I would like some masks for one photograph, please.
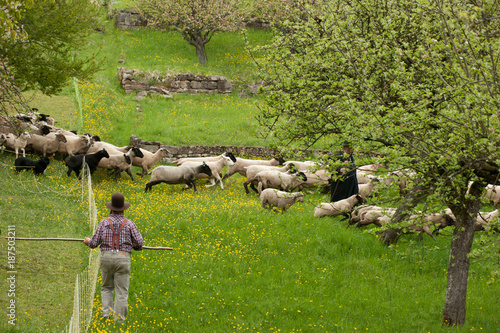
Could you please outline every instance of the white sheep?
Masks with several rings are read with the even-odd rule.
[[[378,178],[372,178],[369,183],[365,184],[359,184],[358,187],[359,191],[358,192],[363,199],[366,200],[371,194],[377,185],[380,181]]]
[[[179,166],[159,166],[155,168],[149,173],[151,177],[150,181],[146,184],[145,191],[151,190],[152,186],[162,183],[173,184],[184,184],[188,185],[188,188],[193,187],[195,193],[197,191],[195,181],[195,176],[200,173],[204,173],[211,176],[211,170],[209,166],[204,163],[194,166],[183,165]]]
[[[179,166],[186,162],[200,162],[217,161],[224,156],[229,157],[234,161],[236,161],[236,159],[232,152],[226,152],[222,154],[217,156],[199,157],[188,157],[176,159],[173,163],[174,163],[178,166]]]
[[[292,174],[276,171],[260,171],[255,177],[258,182],[258,192],[262,191],[262,189],[271,188],[292,192],[296,188],[301,184],[307,180],[307,178],[303,172],[300,172]]]
[[[320,169],[314,172],[305,172],[306,178],[307,176],[307,181],[306,181],[299,185],[299,190],[306,188],[328,187],[330,183],[331,176],[331,172],[327,170],[323,169]]]
[[[322,203],[314,208],[314,217],[332,216],[336,216],[341,215],[348,217],[352,210],[355,205],[363,202],[362,197],[356,194],[345,199],[334,202],[326,203]]]
[[[24,132],[14,139],[14,148],[17,159],[19,156],[19,150],[22,150],[22,154],[24,158],[25,156],[25,149],[29,140],[31,136],[29,132]]]
[[[253,165],[264,165],[275,166],[282,165],[286,162],[282,158],[276,157],[270,160],[254,160],[250,159],[236,158],[236,161],[234,165],[229,167],[227,172],[222,179],[226,179],[236,173],[238,173],[245,177],[246,177],[246,167]]]
[[[63,154],[67,154],[71,156],[75,155],[79,153],[87,153],[92,144],[91,138],[86,135],[65,135],[67,142],[61,142],[59,146],[58,153]]]
[[[480,231],[488,229],[492,221],[499,216],[500,216],[500,212],[496,209],[491,212],[479,212],[477,218],[476,217],[475,231]],[[450,216],[452,221],[448,221],[444,222],[438,226],[437,231],[448,226],[456,224],[456,218],[450,208],[445,208],[445,213]]]
[[[103,141],[97,141],[92,144],[92,146],[88,149],[87,153],[95,153],[103,149],[104,149],[110,154],[114,154],[125,153],[128,151],[127,147],[118,147],[110,143]],[[141,150],[144,154],[144,150],[141,149]]]
[[[67,142],[66,138],[63,134],[57,133],[50,133],[46,135],[31,134],[32,136],[28,143],[31,148],[36,151],[42,154],[44,157],[48,155],[52,155],[58,152],[60,144]]]
[[[134,180],[131,170],[131,166],[135,157],[142,157],[144,156],[140,149],[136,147],[131,147],[127,153],[109,154],[109,158],[102,158],[98,164],[98,168],[102,168],[107,169],[114,170],[115,178],[119,178],[121,176],[121,172],[125,170],[132,180]]]
[[[262,171],[271,171],[288,172],[290,168],[294,168],[293,164],[289,164],[286,166],[280,167],[276,166],[262,165],[252,165],[245,167],[247,180],[243,183],[245,190],[246,194],[249,194],[248,185],[257,193],[259,192],[255,186],[258,185],[258,181],[256,177],[257,174]]]
[[[296,169],[305,172],[312,172],[319,169],[321,166],[318,162],[312,161],[287,161],[283,163],[283,166],[287,166],[291,164],[293,164]]]
[[[220,181],[220,185],[222,190],[224,189],[223,183],[221,177],[221,172],[225,165],[230,166],[234,165],[234,161],[228,156],[223,155],[216,160],[212,160],[204,162],[210,167],[211,171],[211,175],[206,174],[204,173],[200,173],[195,176],[196,179],[200,179],[207,178],[210,180],[211,184],[209,185],[205,185],[205,187],[210,187],[216,185],[216,180]],[[191,161],[187,161],[182,164],[182,166],[195,166],[200,164],[200,162]]]
[[[496,209],[499,202],[500,204],[500,186],[497,186],[489,184],[486,187],[486,192],[484,195],[484,197],[492,202],[493,202],[495,210]]]
[[[137,166],[142,168],[142,172],[136,174],[142,177],[147,174],[150,169],[157,163],[162,159],[170,155],[170,154],[166,148],[162,148],[158,149],[155,153],[153,153],[147,150],[140,148],[140,149],[144,156],[143,158],[137,157],[133,159],[132,165]]]
[[[296,192],[292,193],[281,191],[274,189],[264,189],[260,194],[260,198],[263,208],[266,208],[274,206],[281,210],[283,212],[296,202],[296,201],[303,202],[303,192]]]

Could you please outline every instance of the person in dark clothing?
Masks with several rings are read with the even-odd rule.
[[[340,159],[344,164],[344,166],[337,168],[337,174],[340,177],[335,181],[332,180],[330,189],[331,197],[330,202],[334,202],[345,199],[359,192],[358,182],[356,172],[356,166],[354,161],[353,152],[354,149],[351,147],[349,143],[345,142],[343,146],[343,153]]]

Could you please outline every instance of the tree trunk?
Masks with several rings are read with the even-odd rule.
[[[456,218],[456,224],[454,230],[450,247],[450,254],[448,268],[448,275],[445,304],[443,313],[442,324],[448,326],[461,326],[465,324],[466,309],[467,289],[469,266],[469,260],[468,255],[471,249],[474,236],[476,219],[480,206],[480,201],[474,198],[479,198],[481,191],[481,184],[474,182],[470,189],[470,193],[473,198],[469,199],[459,200],[464,204],[459,206],[455,205],[449,205]]]
[[[199,59],[200,64],[204,65],[205,64],[207,59],[206,60],[205,44],[201,42],[197,42],[199,43],[195,43],[196,53]]]
[[[416,206],[420,201],[426,197],[427,193],[426,191],[423,191],[423,187],[420,185],[415,185],[409,192],[405,197],[402,203],[398,207],[392,219],[391,218],[391,223],[398,223],[405,219],[405,218],[409,216],[408,212]],[[395,244],[399,238],[401,232],[397,229],[388,229],[383,232],[381,238],[385,245]]]

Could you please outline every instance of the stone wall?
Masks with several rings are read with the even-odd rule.
[[[149,141],[141,139],[134,135],[131,135],[129,143],[130,145],[139,147],[154,153],[161,148],[165,148],[170,152],[171,156],[165,159],[165,162],[170,162],[178,158],[191,157],[218,156],[226,152],[231,152],[238,157],[250,157],[248,158],[257,157],[268,158],[270,159],[278,154],[278,151],[274,149],[263,148],[259,147],[247,147],[225,146],[202,146],[198,145],[184,146],[172,146],[164,144],[158,141]]]
[[[147,20],[142,17],[137,11],[128,9],[122,9],[120,12],[116,13],[115,20],[115,25],[117,29],[139,29],[143,28],[147,26]]]
[[[207,76],[191,74],[182,74],[168,75],[161,77],[154,77],[154,81],[152,78],[142,77],[138,71],[131,69],[127,69],[123,67],[117,67],[117,73],[121,85],[127,94],[134,92],[140,95],[157,94],[168,96],[172,93],[231,93],[232,89],[231,83],[223,76],[211,75]],[[138,76],[138,80],[134,79]]]

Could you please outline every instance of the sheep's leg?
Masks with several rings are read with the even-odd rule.
[[[132,181],[134,181],[133,175],[132,174],[130,166],[129,168],[128,168],[125,170],[130,177],[131,177]],[[121,172],[120,173],[121,175]]]
[[[152,186],[156,185],[162,182],[163,181],[151,181],[147,183],[145,188],[145,192],[148,192],[146,191],[151,190]]]
[[[24,158],[25,156],[25,148],[22,148],[23,156]]]
[[[250,186],[252,189],[253,190],[257,193],[258,193],[258,189],[256,188],[254,183],[252,182],[251,181]]]
[[[216,183],[216,182],[214,178],[210,178],[210,180],[209,178],[210,184],[206,184],[205,187],[211,187],[217,184]],[[221,187],[223,190],[223,186],[221,181]]]

